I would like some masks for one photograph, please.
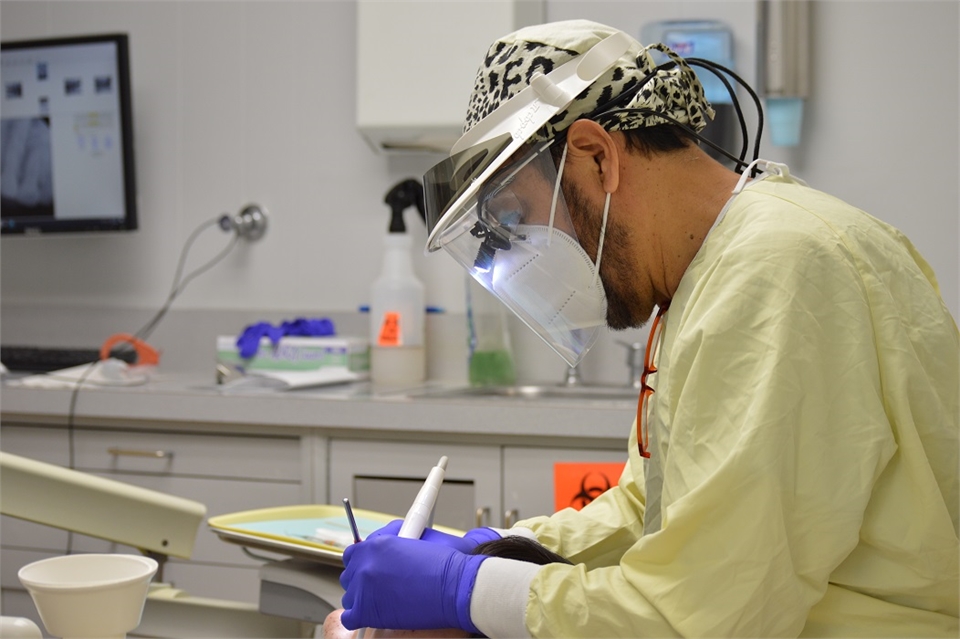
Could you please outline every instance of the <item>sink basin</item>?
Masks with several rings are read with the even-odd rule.
[[[558,399],[584,401],[637,401],[640,391],[631,387],[595,386],[584,385],[578,386],[550,385],[514,385],[512,386],[477,386],[437,389],[428,389],[408,394],[419,399],[484,398],[497,398],[517,400],[539,400]]]

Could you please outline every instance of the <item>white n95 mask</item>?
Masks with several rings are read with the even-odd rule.
[[[490,279],[492,292],[526,324],[536,332],[571,366],[578,364],[597,338],[606,316],[606,302],[604,292],[593,263],[576,239],[561,231],[544,226],[522,226],[517,227],[518,239],[512,243],[511,249],[497,252]]]
[[[571,366],[578,364],[595,341],[606,318],[605,296],[596,266],[580,245],[559,185],[558,172],[549,149],[551,141],[530,147],[509,162],[480,188],[476,202],[457,219],[449,222],[437,237],[438,243],[552,348]]]

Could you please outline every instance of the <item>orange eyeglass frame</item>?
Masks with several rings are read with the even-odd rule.
[[[647,345],[644,357],[644,365],[641,380],[641,391],[638,400],[637,422],[639,455],[644,458],[650,458],[649,441],[649,425],[646,417],[647,409],[646,405],[649,398],[656,390],[647,384],[648,375],[657,372],[657,368],[653,364],[654,351],[659,342],[659,337],[662,326],[662,316],[668,310],[668,305],[659,308],[649,332]]]

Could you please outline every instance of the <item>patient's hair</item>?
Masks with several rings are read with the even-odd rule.
[[[553,563],[560,563],[572,565],[570,561],[558,554],[546,548],[537,541],[525,537],[512,535],[502,538],[482,543],[473,550],[474,554],[491,556],[522,561],[542,565]]]

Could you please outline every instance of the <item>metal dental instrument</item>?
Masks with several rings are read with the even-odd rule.
[[[359,543],[361,539],[356,521],[352,509],[349,498],[344,498],[343,502],[347,517],[354,539],[354,543]]]

